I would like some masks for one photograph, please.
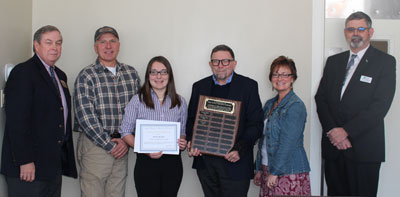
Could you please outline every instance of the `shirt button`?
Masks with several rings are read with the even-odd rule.
[[[61,145],[62,144],[62,140],[58,140],[57,143]]]
[[[61,124],[59,124],[59,128],[62,128],[64,126]]]
[[[63,111],[63,107],[60,107],[60,111]]]

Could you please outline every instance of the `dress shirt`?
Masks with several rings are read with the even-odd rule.
[[[151,95],[154,105],[154,109],[149,108],[144,102],[140,102],[138,94],[134,96],[127,106],[125,110],[126,112],[124,116],[120,130],[121,136],[123,137],[129,134],[133,134],[134,136],[135,130],[136,120],[139,119],[150,120],[163,121],[176,122],[180,122],[181,126],[181,135],[186,135],[185,128],[186,128],[187,112],[187,106],[186,102],[184,98],[180,96],[179,97],[181,101],[181,106],[176,105],[174,108],[170,109],[171,105],[171,100],[169,96],[166,96],[163,104],[161,105],[155,92],[151,89]]]
[[[369,47],[370,45],[367,46],[367,47],[357,53],[353,53],[350,49],[350,53],[349,57],[348,62],[351,60],[351,56],[354,54],[358,56],[354,59],[354,63],[353,65],[348,71],[347,77],[343,84],[341,92],[341,97],[342,97],[344,92],[348,85],[354,73],[357,68],[360,61]]]
[[[75,108],[75,117],[74,130],[77,131],[86,133],[87,137],[93,141],[97,145],[103,148],[107,151],[111,151],[115,147],[115,143],[111,141],[110,133],[111,134],[118,131],[124,114],[124,109],[134,94],[136,94],[140,86],[140,80],[137,72],[132,66],[117,62],[116,67],[116,75],[113,74],[97,59],[95,63],[88,66],[80,72],[75,82],[74,104]]]
[[[58,87],[58,88],[60,95],[62,103],[64,116],[64,134],[66,133],[66,129],[68,114],[68,107],[66,101],[65,95],[63,89],[63,88],[60,83],[60,81],[58,77],[56,72],[54,70],[54,74]],[[50,76],[51,76],[50,71],[50,66],[43,61],[39,55],[36,56],[41,60],[41,61],[45,67],[49,75]]]

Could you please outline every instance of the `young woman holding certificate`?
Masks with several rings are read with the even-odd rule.
[[[133,97],[125,109],[125,114],[121,125],[120,132],[123,140],[132,147],[134,147],[135,137],[135,128],[137,119],[176,122],[180,122],[180,138],[177,142],[180,150],[184,150],[186,146],[185,133],[185,127],[187,116],[187,104],[183,97],[176,93],[172,69],[168,60],[162,56],[158,56],[151,59],[147,66],[144,84],[137,95]],[[168,197],[177,196],[178,191],[180,186],[183,174],[181,155],[166,155],[161,151],[154,153],[138,153],[134,171],[134,178],[136,190],[139,197]]]

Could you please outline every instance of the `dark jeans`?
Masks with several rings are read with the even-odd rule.
[[[225,159],[221,157],[213,156],[203,155],[204,162],[206,167],[205,169],[197,169],[197,174],[199,178],[205,197],[246,197],[249,189],[250,184],[250,180],[247,179],[243,180],[234,180],[228,175],[224,165]]]
[[[60,197],[61,195],[61,191],[62,179],[61,175],[56,178],[56,179],[48,181],[40,181],[36,180],[32,182],[29,182],[21,181],[20,178],[6,176],[6,180],[8,188],[8,196],[11,197]]]

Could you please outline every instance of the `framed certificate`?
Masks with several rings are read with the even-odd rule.
[[[152,153],[161,151],[165,154],[169,154],[178,155],[179,151],[178,139],[180,138],[180,123],[178,122],[157,121],[137,119],[136,121],[135,138],[134,152],[143,153]]]

